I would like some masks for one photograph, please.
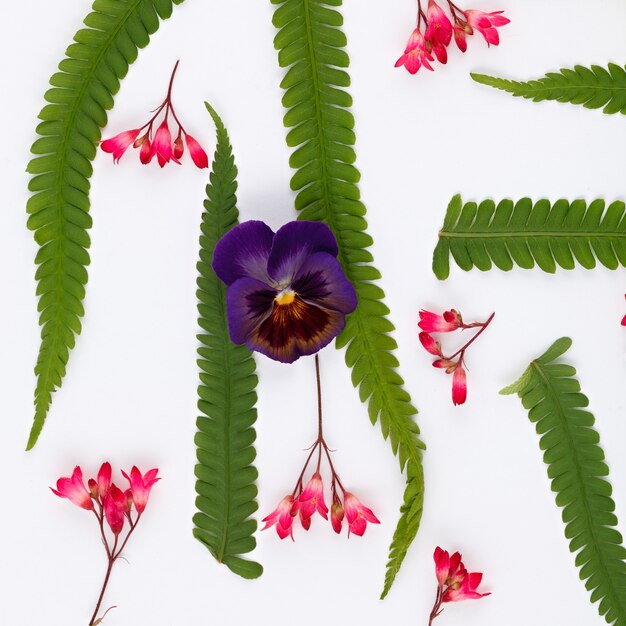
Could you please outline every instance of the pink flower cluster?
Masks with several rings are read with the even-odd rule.
[[[419,337],[421,343],[427,352],[437,357],[432,366],[453,375],[452,388],[452,398],[454,405],[464,404],[467,398],[467,377],[464,365],[465,354],[470,345],[476,340],[493,320],[495,313],[490,316],[486,322],[476,322],[465,324],[461,315],[457,310],[451,309],[440,315],[429,311],[421,310],[419,314],[420,320],[418,325],[421,330]],[[461,348],[449,357],[443,355],[441,343],[433,338],[432,333],[448,333],[472,328],[479,328],[478,332]]]
[[[457,47],[464,53],[467,49],[467,35],[472,36],[476,30],[482,34],[488,45],[499,45],[498,27],[508,24],[510,20],[502,15],[503,11],[498,11],[489,13],[476,10],[462,10],[450,0],[446,0],[453,21],[434,0],[429,0],[426,13],[422,8],[421,0],[418,0],[418,16],[417,25],[411,34],[403,54],[396,63],[396,67],[404,66],[412,74],[416,74],[422,66],[429,70],[433,71],[432,63],[436,58],[441,64],[446,64],[448,59],[447,48],[454,36]]]
[[[438,585],[436,600],[430,615],[429,626],[442,612],[442,603],[456,602],[473,599],[479,599],[490,595],[490,593],[479,593],[477,589],[482,580],[482,573],[469,573],[463,564],[462,556],[458,551],[450,556],[449,552],[437,547],[434,553],[435,568]]]
[[[113,155],[114,162],[118,162],[131,145],[135,148],[140,148],[139,157],[142,164],[149,164],[155,156],[160,166],[164,167],[167,163],[172,162],[179,164],[185,150],[185,143],[194,164],[199,168],[208,168],[208,156],[196,139],[185,131],[174,109],[171,101],[173,81],[178,65],[177,61],[172,74],[166,98],[156,110],[152,118],[140,128],[124,131],[109,139],[102,141],[101,146],[102,150]],[[168,121],[170,113],[178,127],[175,139],[173,141]],[[153,136],[153,127],[162,111],[165,115]]]
[[[293,528],[294,522],[297,517],[304,530],[309,530],[313,515],[317,512],[324,520],[328,520],[329,510],[324,499],[324,488],[321,475],[318,469],[303,488],[300,480],[294,493],[283,498],[276,509],[269,515],[263,519],[265,526],[263,530],[275,526],[278,535],[282,540],[289,536],[293,541]],[[339,534],[342,529],[344,518],[348,527],[348,535],[353,534],[360,536],[364,534],[368,523],[379,524],[379,521],[371,510],[360,502],[353,494],[342,489],[343,493],[343,504],[336,490],[336,476],[334,476],[332,486],[332,503],[330,511],[330,519],[333,530]]]

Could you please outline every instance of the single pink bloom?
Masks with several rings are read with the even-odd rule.
[[[149,164],[153,158],[155,154],[154,147],[147,136],[141,145],[140,156],[140,160],[142,164]]]
[[[396,62],[395,67],[404,66],[412,74],[416,74],[422,66],[433,72],[433,69],[429,62],[434,61],[434,57],[428,51],[424,37],[417,27],[412,33],[408,41],[404,54]]]
[[[429,333],[423,332],[419,332],[419,339],[421,343],[427,352],[436,356],[441,356],[441,347],[440,342],[436,341]]]
[[[111,486],[111,480],[112,472],[110,463],[106,462],[102,464],[102,465],[98,473],[97,480],[98,494],[102,501],[103,501],[109,490]]]
[[[186,133],[185,138],[189,152],[194,163],[197,167],[201,169],[208,168],[208,156],[204,150],[195,138]]]
[[[472,34],[473,32],[470,27],[466,24],[465,28],[454,27],[454,36],[456,44],[460,51],[464,53],[467,49],[467,43],[466,34]],[[471,32],[466,33],[468,29]]]
[[[446,311],[443,316],[424,310],[419,311],[420,322],[417,324],[421,330],[428,333],[437,332],[451,332],[456,330],[462,326],[462,320],[460,315],[453,309],[450,311]]]
[[[502,15],[504,11],[499,11],[488,13],[476,10],[468,10],[464,12],[468,23],[472,28],[477,30],[482,34],[489,46],[499,44],[499,34],[496,28],[510,23],[510,20]]]
[[[450,556],[448,552],[437,547],[434,553],[434,559],[436,567],[436,574],[439,585],[444,586],[457,585],[461,583],[465,577],[467,573],[462,562],[462,558],[460,553],[456,552]]]
[[[86,488],[83,481],[82,471],[80,467],[76,465],[71,478],[65,477],[58,479],[56,489],[50,488],[57,496],[68,499],[74,504],[86,510],[94,510],[93,502],[90,493]]]
[[[152,150],[156,155],[160,166],[163,167],[173,158],[172,145],[172,138],[166,118],[158,128],[152,143]]]
[[[119,535],[123,529],[124,523],[124,512],[118,505],[119,498],[117,500],[115,495],[118,491],[123,499],[123,493],[114,485],[112,485],[110,490],[104,500],[104,512],[106,520],[114,535]]]
[[[442,598],[443,602],[455,602],[473,599],[479,599],[492,594],[488,593],[479,593],[477,589],[481,582],[483,577],[482,573],[467,573],[460,584],[455,584],[448,587],[444,593]]]
[[[309,520],[316,511],[325,519],[328,519],[328,509],[324,501],[323,486],[321,475],[317,471],[309,481],[302,492],[294,503],[293,512],[298,512],[302,520]]]
[[[143,475],[135,465],[131,471],[129,476],[122,471],[123,476],[129,481],[133,500],[137,513],[141,515],[145,509],[152,486],[161,478],[157,478],[158,469],[151,469]]]
[[[465,403],[467,396],[467,387],[466,372],[461,363],[455,369],[453,375],[452,393],[453,405],[461,405]]]
[[[265,530],[275,525],[277,533],[281,540],[289,536],[293,539],[293,522],[295,515],[292,511],[294,503],[294,497],[290,495],[282,499],[277,508],[261,521],[266,523],[262,530]]]
[[[112,153],[115,164],[118,162],[130,145],[134,143],[141,129],[135,129],[133,130],[125,131],[109,139],[102,141],[100,145],[102,150],[107,153]]]
[[[445,358],[435,360],[432,364],[434,368],[445,369],[447,374],[452,374],[458,366],[456,362]]]
[[[130,489],[123,491],[114,484],[110,488],[109,495],[121,512],[125,514],[130,512],[133,501],[132,493]]]
[[[343,506],[339,500],[333,502],[331,509],[331,523],[334,531],[338,534],[341,532],[343,519],[344,519],[344,510]]]
[[[365,506],[351,493],[345,491],[344,498],[344,505],[345,515],[348,525],[348,535],[353,534],[361,537],[364,533],[368,522],[375,524],[379,524],[380,522],[369,508]]]
[[[626,316],[624,316],[624,318],[622,320],[621,325],[626,326]],[[626,295],[625,296],[626,298]]]
[[[446,47],[450,44],[453,28],[449,19],[440,6],[433,0],[429,0],[427,19],[428,26],[426,30],[425,37],[426,42],[431,45],[434,52],[439,62],[446,64],[448,57]]]
[[[182,137],[180,131],[173,145],[173,155],[174,159],[179,160],[182,156],[184,152],[184,145]]]

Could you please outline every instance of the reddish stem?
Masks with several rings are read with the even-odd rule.
[[[469,347],[486,329],[492,321],[495,315],[495,312],[490,315],[487,321],[481,324],[471,324],[463,327],[466,328],[472,328],[480,326],[480,330],[461,348],[450,357],[449,356],[449,360],[451,360],[457,356],[461,354],[461,361],[465,352]]]
[[[438,617],[441,612],[442,596],[442,588],[440,585],[437,590],[436,600],[430,614],[429,619],[428,626],[432,626],[433,621]]]
[[[113,566],[117,557],[109,557],[108,564],[104,581],[95,609],[91,618],[89,622],[89,626],[92,626],[97,619],[97,615],[103,600],[105,592],[109,582]],[[116,536],[113,547],[110,551],[110,553],[114,553],[117,546],[118,536]],[[108,544],[107,549],[108,551]]]

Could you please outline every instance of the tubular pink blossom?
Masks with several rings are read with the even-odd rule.
[[[467,49],[467,45],[466,30],[458,27],[454,27],[454,34],[455,42],[460,51],[464,53]],[[470,28],[467,25],[466,28]],[[472,32],[468,33],[472,35]]]
[[[434,558],[436,569],[436,575],[439,586],[444,586],[448,577],[450,569],[450,556],[448,552],[437,547],[434,553]]]
[[[163,167],[172,159],[172,140],[171,135],[167,121],[167,119],[165,119],[158,128],[152,144],[152,150],[156,155],[160,166]]]
[[[121,493],[121,492],[114,484],[104,500],[104,511],[106,520],[112,532],[116,535],[120,534],[124,525],[124,512],[119,507],[114,496],[114,489]]]
[[[157,478],[158,469],[151,469],[143,475],[135,465],[129,475],[122,471],[123,476],[127,479],[130,484],[130,490],[132,494],[133,503],[138,514],[142,514],[146,507],[152,486],[161,478]]]
[[[464,12],[468,23],[473,29],[477,30],[482,34],[489,46],[499,44],[499,34],[496,28],[510,23],[510,20],[502,15],[504,11],[499,11],[488,13],[476,10],[468,10]]]
[[[459,315],[454,315],[455,311],[454,310],[448,311],[442,316],[422,309],[419,313],[420,321],[418,325],[421,330],[428,333],[437,332],[451,332],[456,330],[461,327],[462,323]]]
[[[491,595],[490,592],[486,593],[479,593],[477,589],[482,580],[482,573],[467,573],[460,584],[455,584],[448,587],[443,595],[442,602],[456,602],[474,599],[479,599]]]
[[[433,0],[429,0],[427,15],[428,26],[425,35],[426,40],[433,41],[435,40],[440,42],[445,46],[449,45],[451,41],[453,28],[449,19],[441,7]]]
[[[140,160],[142,164],[149,164],[153,158],[155,153],[153,145],[147,137],[141,144],[140,156]]]
[[[208,168],[208,156],[204,150],[195,138],[188,134],[185,134],[186,143],[189,150],[190,155],[194,163],[197,167],[201,169]]]
[[[348,536],[353,533],[360,537],[364,534],[368,522],[375,524],[379,524],[380,522],[369,508],[365,506],[351,493],[345,491],[344,498],[344,507],[345,515],[348,525]]]
[[[97,480],[98,494],[102,501],[103,501],[108,492],[111,485],[111,478],[112,472],[110,463],[106,462],[102,464],[102,465],[98,473]]]
[[[423,332],[419,332],[419,338],[420,342],[427,352],[436,356],[441,356],[441,347],[440,342],[436,341],[429,333]]]
[[[104,152],[113,154],[114,163],[117,163],[131,144],[135,141],[141,129],[135,129],[133,130],[124,131],[109,139],[102,141],[100,145],[101,148]]]
[[[309,481],[300,495],[294,503],[293,512],[299,512],[302,520],[309,520],[316,511],[325,519],[328,519],[328,509],[324,501],[323,486],[321,475],[317,471]]]
[[[333,530],[338,534],[341,533],[342,528],[342,524],[344,517],[344,510],[343,506],[339,500],[336,500],[331,507],[331,522]]]
[[[433,72],[430,62],[434,61],[434,57],[431,55],[426,46],[426,42],[420,30],[417,27],[412,33],[408,41],[404,54],[396,62],[395,67],[403,66],[412,74],[416,74],[422,66]]]
[[[265,524],[263,531],[275,525],[278,536],[282,539],[290,536],[293,541],[293,522],[295,515],[292,511],[294,503],[294,497],[290,495],[282,499],[277,508],[269,515],[262,520]]]
[[[454,371],[452,389],[452,397],[454,405],[461,405],[465,403],[467,396],[467,388],[466,373],[461,363],[459,364]]]
[[[50,488],[57,496],[68,499],[77,506],[86,510],[94,510],[93,502],[90,493],[86,488],[83,481],[82,471],[80,467],[76,466],[71,477],[63,477],[58,480],[56,489]]]
[[[180,131],[174,143],[173,148],[173,155],[174,159],[179,160],[182,156],[184,152],[184,145],[182,137]]]

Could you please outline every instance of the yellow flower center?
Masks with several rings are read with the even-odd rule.
[[[286,306],[291,304],[294,302],[296,295],[294,291],[289,289],[285,289],[285,290],[281,292],[275,297],[275,301],[277,305],[282,306]]]

